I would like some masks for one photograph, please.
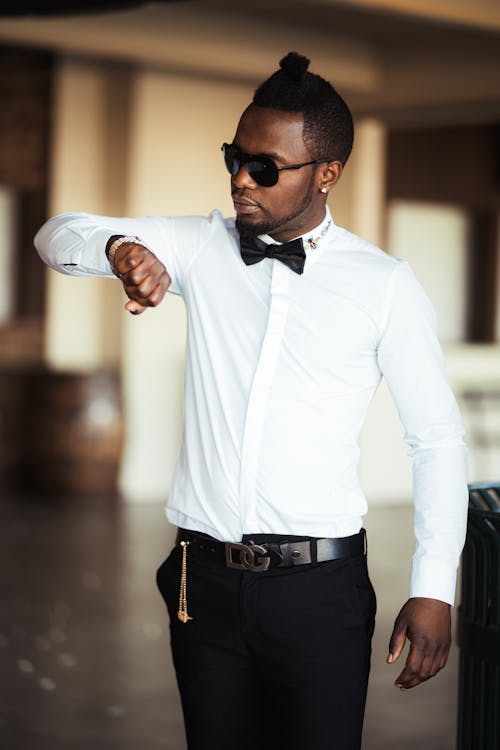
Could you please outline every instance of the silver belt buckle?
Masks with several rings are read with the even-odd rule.
[[[259,545],[251,544],[245,544],[225,542],[226,558],[226,563],[227,567],[240,570],[245,570],[253,572],[261,572],[267,570],[270,565],[270,559],[269,554],[265,548]],[[233,558],[233,551],[239,552],[240,561],[236,562]]]

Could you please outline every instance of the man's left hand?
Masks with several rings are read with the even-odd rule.
[[[440,600],[420,597],[416,597],[408,600],[397,616],[389,645],[389,654],[387,658],[387,663],[391,664],[399,658],[405,645],[406,639],[410,640],[410,648],[404,669],[395,681],[396,686],[403,690],[414,687],[436,675],[446,664],[451,643],[451,628],[450,605]]]

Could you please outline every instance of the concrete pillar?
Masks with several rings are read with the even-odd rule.
[[[386,174],[386,133],[385,126],[379,121],[375,119],[365,119],[356,123],[355,143],[351,168],[352,194],[352,205],[351,228],[354,233],[377,245],[383,245],[384,241]]]
[[[55,75],[54,116],[51,175],[50,215],[77,210],[99,213],[113,213],[123,209],[116,183],[121,173],[124,156],[117,153],[123,138],[124,125],[112,110],[110,91],[118,92],[123,82],[123,72],[95,63],[69,59],[63,59]],[[46,275],[48,286],[45,351],[47,363],[54,369],[89,370],[118,362],[120,351],[120,284],[111,280],[67,277],[49,270]],[[110,134],[110,120],[111,116],[114,132]]]
[[[13,249],[15,246],[15,192],[5,187],[0,187],[0,324],[8,322],[12,316],[14,304],[14,266]]]

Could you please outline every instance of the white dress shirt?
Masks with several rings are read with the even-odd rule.
[[[247,267],[241,259],[234,219],[224,219],[217,210],[208,217],[108,218],[81,213],[60,215],[46,222],[34,240],[40,255],[51,266],[64,273],[113,276],[103,248],[112,234],[138,235],[164,264],[173,281],[169,290],[184,297],[188,323],[186,360],[184,433],[167,509],[168,518],[174,524],[210,534],[221,540],[240,540],[243,533],[271,533],[332,537],[357,534],[368,506],[358,480],[358,438],[370,402],[383,374],[387,381],[405,429],[405,439],[413,458],[416,547],[409,596],[425,596],[453,603],[457,567],[466,531],[467,490],[463,430],[456,402],[448,384],[443,358],[436,336],[433,309],[407,263],[396,259],[334,224],[328,209],[323,224],[303,237],[319,238],[315,249],[306,243],[305,273],[297,275],[277,259],[267,259]]]

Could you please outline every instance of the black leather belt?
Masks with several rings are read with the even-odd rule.
[[[290,567],[318,562],[323,562],[342,558],[362,556],[366,554],[366,534],[364,529],[352,536],[337,538],[309,538],[303,541],[286,541],[286,536],[283,542],[263,542],[256,544],[250,539],[240,543],[219,541],[209,536],[185,529],[179,529],[175,543],[189,542],[189,556],[214,561],[235,569],[254,572],[259,572],[278,567]]]

